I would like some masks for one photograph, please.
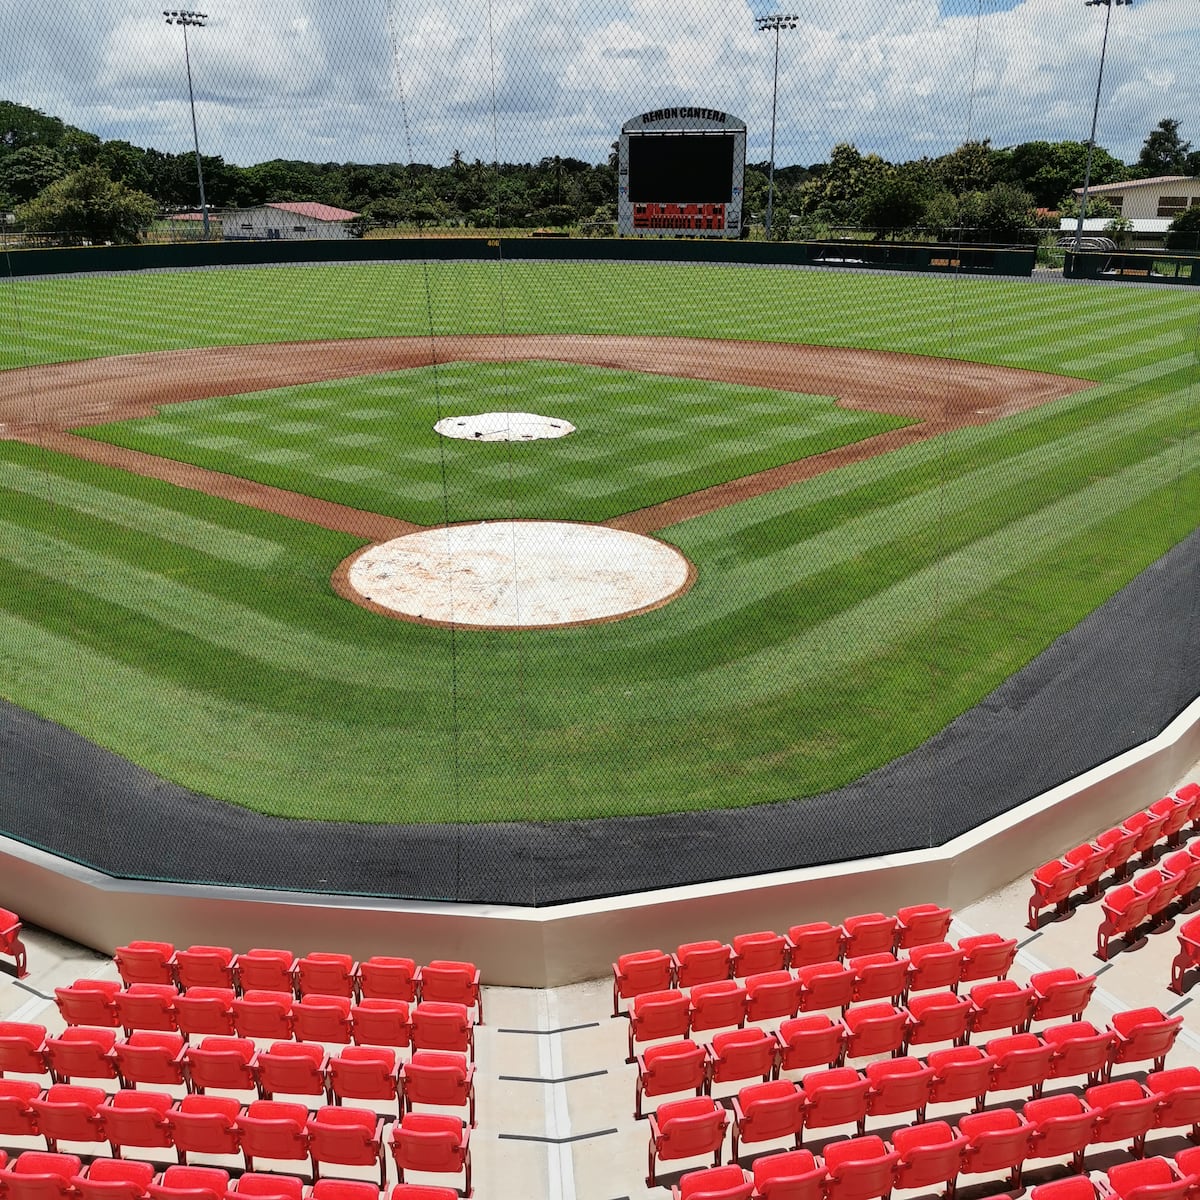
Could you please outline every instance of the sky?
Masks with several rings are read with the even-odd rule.
[[[668,104],[719,108],[748,122],[750,162],[767,160],[770,140],[775,34],[755,29],[756,15],[795,12],[795,26],[778,34],[777,164],[827,161],[832,145],[847,140],[892,162],[945,153],[969,138],[988,138],[998,147],[1033,140],[1082,140],[1088,137],[1106,16],[1111,21],[1096,141],[1129,162],[1149,132],[1164,116],[1180,119],[1182,135],[1200,144],[1200,1],[1140,0],[1110,8],[1074,0],[808,0],[792,9],[741,0],[214,0],[205,25],[188,36],[201,151],[240,165],[276,158],[347,162],[419,161],[446,164],[456,149],[468,160],[534,161],[553,153],[600,163],[628,117]],[[142,0],[0,0],[0,97],[40,109],[95,133],[174,153],[191,148],[183,31]]]

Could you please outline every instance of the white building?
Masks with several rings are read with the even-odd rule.
[[[1090,186],[1088,190],[1089,207],[1092,200],[1103,198],[1118,209],[1122,217],[1130,222],[1135,243],[1161,244],[1173,219],[1188,208],[1200,206],[1200,177],[1180,176],[1165,176]],[[1085,217],[1084,233],[1103,233],[1111,218]],[[1065,232],[1075,232],[1077,217],[1063,217],[1060,222],[1060,229]],[[1076,188],[1073,193],[1077,202],[1082,196],[1082,188]]]
[[[279,202],[243,209],[233,209],[222,213],[220,217],[223,238],[227,240],[326,239],[346,239],[353,236],[350,223],[360,215],[340,208],[313,202]]]

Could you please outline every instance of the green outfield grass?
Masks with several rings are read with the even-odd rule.
[[[1198,298],[1176,290],[727,268],[507,264],[431,266],[426,287],[421,266],[254,270],[0,283],[0,320],[19,334],[0,351],[13,364],[185,345],[430,332],[499,331],[500,299],[508,331],[629,332],[861,345],[1055,371],[1097,381],[1094,388],[984,427],[967,429],[663,530],[699,568],[695,587],[671,606],[619,623],[568,630],[456,634],[378,617],[333,595],[329,572],[361,543],[304,524],[10,442],[0,442],[0,642],[4,695],[192,788],[278,815],[381,821],[540,819],[755,804],[815,793],[851,780],[923,741],[1017,670],[1194,528],[1200,493],[1200,449],[1196,437]],[[489,477],[487,504],[537,497],[556,516],[577,516],[599,500],[554,458],[572,439],[541,445],[532,475]],[[240,471],[245,448],[294,435],[253,421],[254,436],[216,432],[220,414],[246,410],[242,397],[178,407],[155,439],[237,437],[237,444],[186,450],[232,452],[224,468]],[[343,416],[373,389],[398,386],[392,375],[291,392],[336,399]],[[631,434],[597,478],[661,459],[664,474],[678,461]],[[717,443],[741,437],[768,458],[783,450],[766,425],[712,431]],[[814,417],[829,410],[826,402],[790,396],[770,402]],[[620,373],[554,368],[573,388]],[[491,373],[475,367],[463,372],[464,401]],[[653,408],[675,384],[657,379],[642,386]],[[953,385],[953,361],[929,377],[930,392]],[[715,386],[704,390],[707,415],[723,414]],[[356,451],[345,464],[385,469]]]

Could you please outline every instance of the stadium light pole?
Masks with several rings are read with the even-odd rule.
[[[755,18],[756,30],[761,31],[774,31],[774,62],[769,174],[768,201],[765,222],[765,237],[769,241],[771,237],[773,218],[774,191],[775,148],[778,76],[779,36],[781,28],[794,29],[799,18],[797,14],[773,14]]]
[[[1102,5],[1106,7],[1106,13],[1090,135],[1086,159],[1085,174],[1078,214],[1076,232],[1073,249],[1075,253],[1079,252],[1083,234],[1097,130],[1098,114],[1112,7],[1132,4],[1132,0],[1084,0],[1087,7]]]
[[[201,158],[199,148],[188,38],[188,26],[204,27],[207,20],[207,14],[189,10],[164,10],[163,15],[168,25],[174,24],[182,27],[185,52],[185,57],[195,152],[203,226],[203,239],[209,240],[209,214],[206,201]]]

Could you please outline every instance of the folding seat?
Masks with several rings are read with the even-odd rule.
[[[1176,799],[1189,805],[1193,830],[1200,827],[1200,783],[1190,782],[1183,785],[1173,793]]]
[[[183,1085],[185,1081],[184,1064],[185,1045],[182,1037],[177,1033],[139,1031],[132,1032],[128,1039],[114,1043],[114,1051],[118,1072],[124,1087],[133,1088],[139,1083],[163,1085]]]
[[[1193,805],[1187,801],[1181,801],[1177,796],[1167,795],[1150,805],[1147,811],[1155,816],[1165,817],[1165,822],[1159,836],[1169,847],[1176,847],[1183,841],[1183,829],[1191,822]]]
[[[55,988],[56,1005],[66,1024],[115,1028],[121,1025],[114,998],[121,990],[121,985],[115,981],[92,979],[80,979],[68,986]]]
[[[628,1011],[629,1026],[628,1031],[629,1054],[626,1060],[631,1063],[634,1059],[634,1043],[640,1042],[687,1037],[690,1030],[690,1006],[688,997],[677,988],[661,992],[641,994],[632,998]]]
[[[1092,1140],[1096,1143],[1128,1143],[1132,1154],[1139,1157],[1143,1156],[1145,1136],[1154,1125],[1158,1099],[1134,1079],[1126,1079],[1086,1088],[1085,1100],[1095,1111],[1096,1123]]]
[[[1030,1196],[1031,1200],[1098,1200],[1097,1186],[1088,1175],[1076,1175],[1053,1180],[1037,1185],[1031,1189]]]
[[[312,1164],[314,1181],[318,1178],[323,1165],[330,1164],[341,1166],[378,1166],[381,1190],[386,1183],[386,1162],[384,1156],[382,1139],[384,1119],[371,1110],[330,1106],[325,1106],[318,1109],[308,1120],[309,1152]]]
[[[1190,1146],[1176,1152],[1172,1157],[1179,1174],[1185,1176],[1200,1176],[1200,1146]]]
[[[1066,967],[1035,973],[1029,981],[1036,997],[1030,1021],[1043,1021],[1069,1017],[1073,1021],[1081,1021],[1083,1012],[1090,1000],[1096,986],[1095,974],[1085,976],[1072,968]]]
[[[787,958],[788,948],[784,937],[772,931],[759,931],[735,936],[732,941],[733,959],[733,974],[736,979],[772,971],[783,970]]]
[[[475,1127],[475,1103],[474,1068],[463,1055],[446,1052],[422,1050],[415,1053],[402,1067],[400,1073],[400,1092],[402,1104],[411,1113],[417,1104],[444,1107],[466,1108],[468,1112],[467,1122],[471,1127]]]
[[[899,1160],[898,1152],[889,1149],[882,1139],[874,1135],[867,1135],[831,1143],[825,1147],[824,1160],[828,1177],[825,1186],[825,1200],[868,1200],[875,1197],[887,1197],[894,1186]]]
[[[115,1093],[97,1108],[105,1138],[109,1143],[114,1158],[121,1158],[126,1145],[141,1148],[170,1148],[172,1144],[171,1129],[166,1116],[174,1101],[167,1093],[122,1090]]]
[[[1121,827],[1128,832],[1135,834],[1134,853],[1138,855],[1143,863],[1148,862],[1166,824],[1167,818],[1153,813],[1148,809],[1134,814],[1123,822]]]
[[[896,917],[877,912],[848,917],[842,922],[843,944],[843,956],[847,959],[869,954],[888,952],[893,950],[898,925]]]
[[[414,1049],[433,1049],[468,1053],[473,1062],[475,1048],[474,1027],[465,1005],[451,1002],[422,1001],[415,1006],[412,1013],[411,1038]],[[681,1032],[685,1037],[688,1031],[686,1027]],[[678,1036],[677,1033],[662,1036]],[[633,1022],[631,1013],[631,1030]]]
[[[400,1097],[397,1058],[395,1051],[387,1047],[371,1047],[349,1046],[338,1052],[328,1063],[329,1086],[334,1104],[341,1104],[345,1099],[362,1100],[383,1100],[396,1102],[398,1117],[402,1111],[402,1101]]]
[[[897,959],[890,951],[847,959],[846,967],[854,974],[854,983],[851,1000],[855,1003],[878,999],[888,999],[898,1004],[904,992],[908,973],[908,963],[906,959]]]
[[[322,1096],[330,1103],[331,1096],[327,1073],[327,1053],[321,1045],[304,1042],[275,1042],[266,1050],[260,1050],[257,1057],[259,1090],[263,1098],[272,1099],[279,1093],[290,1096]]]
[[[1100,1083],[1106,1070],[1113,1040],[1111,1030],[1099,1031],[1090,1022],[1080,1021],[1050,1027],[1039,1034],[1043,1042],[1054,1047],[1048,1078],[1061,1079],[1086,1076],[1089,1084]]]
[[[984,1048],[995,1060],[989,1092],[1030,1089],[1032,1099],[1041,1096],[1044,1084],[1049,1075],[1055,1047],[1030,1032],[990,1040]]]
[[[730,945],[711,940],[681,944],[672,956],[676,987],[689,988],[696,984],[714,982],[731,978],[733,951]]]
[[[0,1080],[0,1135],[7,1137],[12,1136],[31,1137],[39,1135],[37,1111],[32,1107],[33,1100],[41,1095],[42,1089],[40,1084],[31,1080]]]
[[[968,1019],[972,1011],[971,1002],[950,992],[929,992],[910,997],[906,1007],[907,1021],[903,1048],[906,1053],[910,1046],[950,1042],[957,1042],[965,1037]]]
[[[1009,1170],[1009,1187],[1018,1189],[1021,1185],[1022,1166],[1029,1153],[1034,1126],[1009,1108],[1000,1109],[963,1115],[959,1120],[959,1132],[966,1137],[962,1173],[977,1174]]]
[[[744,987],[739,983],[731,979],[711,983],[694,985],[691,989],[689,1002],[690,1010],[690,1028],[691,1032],[744,1026],[747,1007],[747,996]]]
[[[941,942],[948,932],[953,915],[949,908],[930,903],[901,907],[897,913],[896,951]]]
[[[234,955],[229,947],[195,945],[176,952],[176,971],[180,989],[186,989],[197,987],[229,989],[235,988]]]
[[[897,1054],[902,1046],[908,1026],[908,1016],[906,1012],[889,1004],[869,1004],[847,1010],[842,1017],[846,1029],[846,1039],[842,1060],[888,1054]]]
[[[1183,909],[1195,902],[1197,890],[1200,886],[1200,858],[1195,857],[1188,849],[1173,851],[1163,859],[1160,865],[1162,872],[1176,877],[1176,895]]]
[[[1086,897],[1093,898],[1099,893],[1100,880],[1108,868],[1112,857],[1112,850],[1094,843],[1084,843],[1063,854],[1063,861],[1070,866],[1079,868],[1079,874],[1076,880],[1075,888],[1083,890]]]
[[[358,976],[359,998],[374,998],[400,1000],[413,1003],[416,995],[416,963],[410,958],[388,956],[373,956],[360,962]],[[669,956],[663,955],[669,961]]]
[[[405,1047],[411,1042],[411,1024],[409,1004],[404,1001],[386,998],[366,997],[351,1008],[352,1033],[355,1043],[362,1045]]]
[[[965,953],[959,979],[963,983],[995,978],[1002,979],[1007,976],[1017,953],[1017,942],[1015,938],[1004,938],[994,932],[961,938],[956,944]]]
[[[709,1050],[688,1039],[681,1041],[650,1047],[637,1057],[638,1074],[635,1086],[635,1120],[643,1116],[643,1098],[672,1094],[692,1090],[697,1097],[701,1096],[708,1084],[709,1074]]]
[[[673,967],[671,957],[661,950],[655,949],[629,953],[621,956],[612,964],[613,974],[613,1017],[620,1015],[620,1002],[648,992],[670,990],[673,980]],[[369,963],[364,963],[360,969],[360,974],[364,973]],[[363,982],[363,995],[369,995]]]
[[[1136,1162],[1115,1164],[1098,1180],[1101,1197],[1116,1200],[1183,1200],[1190,1195],[1196,1184],[1196,1176],[1180,1176],[1170,1161],[1163,1158],[1151,1158]]]
[[[292,1008],[294,1002],[291,995],[280,991],[250,990],[235,999],[233,1003],[235,1030],[240,1037],[255,1038],[266,1040],[281,1040],[291,1038],[293,1029]]]
[[[896,1187],[903,1189],[928,1188],[943,1185],[945,1200],[953,1200],[957,1179],[960,1172],[967,1143],[966,1136],[955,1132],[946,1121],[933,1121],[893,1130],[891,1143],[898,1156],[896,1167]]]
[[[190,1046],[185,1049],[185,1076],[191,1090],[202,1094],[209,1088],[242,1091],[257,1090],[257,1052],[253,1042],[248,1039],[217,1037],[205,1037],[198,1046]]]
[[[46,1052],[47,1030],[43,1025],[10,1021],[0,1021],[0,1079],[7,1073],[42,1075],[49,1071],[49,1064]]]
[[[745,981],[747,1001],[746,1016],[748,1021],[755,1022],[796,1016],[800,1006],[802,985],[788,970],[778,970],[748,976]]]
[[[714,1084],[758,1078],[765,1082],[771,1077],[775,1067],[777,1042],[774,1037],[761,1029],[752,1028],[719,1033],[714,1037],[709,1057],[709,1091]]]
[[[462,1194],[469,1197],[472,1191],[471,1182],[470,1128],[454,1117],[438,1114],[406,1113],[401,1120],[393,1125],[390,1137],[390,1149],[395,1162],[400,1183],[405,1183],[405,1171],[464,1174]]]
[[[29,1097],[28,1104],[36,1115],[36,1130],[45,1138],[48,1150],[57,1151],[59,1141],[83,1143],[103,1143],[106,1139],[99,1108],[107,1099],[106,1093],[100,1089],[72,1084],[54,1084],[42,1094]]]
[[[827,1175],[823,1162],[807,1150],[798,1149],[757,1157],[751,1167],[754,1185],[753,1200],[822,1200],[824,1183]]]
[[[1167,920],[1167,910],[1175,899],[1179,882],[1178,877],[1167,875],[1157,869],[1150,869],[1134,878],[1131,885],[1135,891],[1147,897],[1147,914],[1150,932],[1159,929]]]
[[[285,1161],[309,1161],[307,1128],[308,1110],[303,1104],[261,1100],[251,1102],[237,1118],[237,1130],[246,1170],[253,1171],[255,1158]]]
[[[354,995],[358,964],[350,954],[322,952],[313,952],[302,957],[297,961],[295,974],[298,994],[302,997],[317,994],[350,998]]]
[[[933,1071],[931,1083],[930,1099],[932,1103],[955,1103],[970,1099],[974,1100],[976,1112],[983,1109],[996,1061],[994,1056],[977,1047],[965,1046],[931,1051],[926,1057],[926,1061]]]
[[[155,1169],[152,1163],[110,1158],[95,1158],[87,1167],[73,1177],[72,1184],[78,1200],[146,1200],[148,1193],[147,1189],[155,1174]]]
[[[1147,918],[1151,896],[1137,891],[1131,884],[1124,884],[1108,892],[1102,900],[1103,919],[1098,929],[1096,956],[1106,962],[1109,956],[1109,943],[1116,938],[1121,938],[1126,945],[1132,940],[1131,935]]]
[[[1154,1129],[1190,1127],[1190,1136],[1193,1141],[1200,1141],[1200,1069],[1192,1065],[1167,1070],[1152,1072],[1146,1078],[1145,1085],[1148,1091],[1157,1098]]]
[[[0,955],[11,957],[15,959],[17,979],[23,979],[28,975],[26,949],[21,939],[22,923],[16,913],[0,907]]]
[[[301,1180],[297,1177],[262,1173],[242,1173],[232,1184],[226,1195],[226,1200],[302,1200],[304,1188]]]
[[[804,1092],[789,1080],[773,1080],[741,1088],[732,1101],[733,1117],[731,1136],[731,1160],[737,1164],[740,1160],[740,1148],[742,1144],[755,1144],[789,1137],[797,1145],[803,1124],[805,1100]]]
[[[750,1200],[754,1185],[753,1177],[740,1166],[726,1165],[696,1170],[683,1175],[677,1184],[672,1185],[672,1200]]]
[[[1007,1028],[1016,1033],[1026,1027],[1036,998],[1032,988],[1022,987],[1010,979],[975,985],[969,992],[971,1010],[968,1016],[966,1039],[977,1033]]]
[[[775,1034],[777,1044],[776,1061],[776,1073],[820,1066],[831,1067],[841,1060],[845,1037],[845,1027],[839,1022],[834,1022],[826,1014],[813,1014],[794,1018],[783,1022]]]
[[[186,1038],[208,1035],[227,1036],[233,1035],[235,1031],[233,1003],[235,999],[235,991],[231,988],[198,985],[177,996],[175,1000],[175,1016],[179,1032]]]
[[[870,1083],[864,1075],[852,1068],[842,1067],[819,1072],[813,1072],[803,1077],[801,1084],[805,1097],[804,1129],[828,1128],[848,1124],[858,1125],[865,1119],[870,1088]]]
[[[381,1200],[382,1189],[367,1181],[340,1179],[317,1179],[308,1190],[308,1200]]]
[[[1166,1056],[1174,1044],[1183,1022],[1183,1016],[1168,1017],[1156,1008],[1151,1007],[1114,1013],[1109,1028],[1115,1036],[1106,1076],[1111,1077],[1113,1066],[1131,1062],[1152,1061],[1156,1072],[1164,1069]]]
[[[120,1023],[127,1035],[135,1030],[167,1032],[176,1032],[178,1027],[174,1004],[179,994],[172,984],[134,983],[115,995],[114,999]]]
[[[647,1186],[656,1187],[657,1162],[712,1155],[715,1165],[719,1165],[728,1115],[722,1106],[710,1098],[690,1098],[661,1104],[657,1111],[648,1115],[650,1129]],[[405,1126],[416,1114],[407,1114],[394,1134],[394,1143],[398,1148],[405,1133]],[[397,1166],[403,1168],[401,1161],[397,1156]]]
[[[785,937],[788,949],[787,965],[793,969],[820,963],[836,961],[841,958],[843,935],[841,928],[825,922],[814,922],[790,927]]]
[[[291,951],[268,948],[256,948],[236,956],[233,964],[238,987],[243,994],[253,991],[262,992],[293,993],[295,978],[295,959]]]
[[[82,1164],[79,1156],[38,1151],[25,1151],[18,1156],[11,1166],[0,1167],[0,1193],[10,1200],[74,1200],[73,1178],[81,1172]]]
[[[460,1193],[456,1187],[448,1187],[405,1183],[395,1184],[387,1196],[387,1200],[460,1200]]]
[[[1137,834],[1118,826],[1105,831],[1094,840],[1098,846],[1109,851],[1108,868],[1113,871],[1112,881],[1119,881],[1128,877],[1132,869],[1132,863],[1137,841]]]
[[[864,1073],[869,1083],[866,1116],[888,1116],[900,1113],[915,1113],[917,1121],[923,1121],[930,1094],[934,1070],[919,1059],[906,1057],[867,1063]],[[859,1133],[865,1132],[865,1118],[859,1126]]]
[[[139,983],[169,985],[174,987],[176,983],[175,964],[175,948],[171,943],[152,941],[132,941],[129,945],[117,947],[113,956],[118,972],[126,986]]]
[[[198,1095],[187,1095],[166,1114],[171,1137],[180,1163],[186,1164],[188,1153],[211,1155],[234,1155],[240,1152],[240,1146],[237,1122],[241,1106],[235,1098]]]
[[[1169,986],[1170,990],[1179,995],[1183,995],[1185,991],[1184,982],[1187,970],[1200,965],[1200,916],[1196,916],[1183,923],[1178,929],[1179,950],[1171,965],[1171,978]]]
[[[1038,930],[1041,909],[1053,907],[1057,918],[1069,916],[1069,899],[1081,873],[1081,867],[1069,865],[1060,859],[1054,859],[1038,868],[1031,877],[1032,893],[1028,907],[1027,927],[1032,930]]]
[[[295,1038],[302,1041],[347,1044],[352,1040],[351,1000],[347,997],[324,994],[311,993],[302,999],[295,1002],[292,1007],[293,1030]]]
[[[1023,1108],[1024,1119],[1033,1125],[1034,1131],[1030,1138],[1029,1157],[1035,1159],[1056,1158],[1070,1155],[1072,1169],[1077,1172],[1083,1171],[1086,1148],[1093,1139],[1097,1118],[1095,1111],[1073,1094],[1065,1094],[1028,1101]]]
[[[839,962],[832,962],[802,966],[795,973],[801,986],[799,1011],[808,1012],[832,1009],[843,1009],[852,1002],[854,982],[854,972]]]
[[[169,1167],[153,1180],[147,1190],[152,1200],[222,1200],[229,1186],[229,1173],[219,1168],[184,1165],[174,1165]]]
[[[944,942],[936,942],[912,948],[907,956],[908,969],[903,996],[904,1000],[912,993],[946,988],[957,994],[965,956],[963,949]]]

